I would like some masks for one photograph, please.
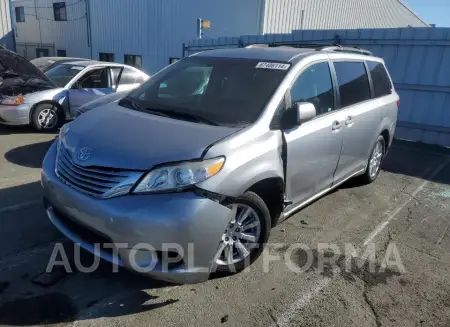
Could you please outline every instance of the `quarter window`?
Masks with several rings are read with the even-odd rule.
[[[301,102],[309,102],[315,105],[317,115],[319,115],[334,110],[334,96],[331,75],[328,62],[321,62],[310,66],[300,75],[294,84],[291,89],[291,97],[292,103]]]
[[[339,88],[341,104],[341,107],[346,107],[361,102],[365,101],[371,98],[369,81],[365,66],[363,62],[335,62],[334,65],[336,72]]]
[[[139,83],[141,82],[137,81],[138,75],[135,71],[129,68],[125,67],[122,73],[120,83],[118,84],[123,85],[130,85]]]
[[[24,7],[15,7],[16,21],[17,22],[25,22],[25,16]]]
[[[374,89],[375,97],[381,97],[387,95],[392,94],[392,84],[390,80],[389,76],[383,64],[379,62],[367,61],[367,64],[369,68],[372,79]]]
[[[66,8],[66,3],[64,2],[54,2],[53,5],[54,17],[55,21],[67,21]]]

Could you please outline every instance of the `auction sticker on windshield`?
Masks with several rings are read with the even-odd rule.
[[[288,70],[290,66],[290,64],[278,63],[264,62],[260,62],[254,67],[257,68],[267,69],[284,70]]]

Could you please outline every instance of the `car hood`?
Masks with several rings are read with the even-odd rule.
[[[213,126],[157,116],[121,107],[113,102],[86,113],[70,124],[67,129],[63,129],[62,142],[74,161],[81,166],[100,167],[107,167],[121,169],[146,170],[160,164],[201,158],[203,152],[210,145],[239,130],[240,128]],[[88,147],[89,158],[81,162],[77,157],[81,150],[85,151]]]
[[[9,87],[26,84],[33,86],[40,86],[48,88],[55,87],[57,86],[35,66],[26,59],[15,53],[4,49],[0,49],[0,88],[5,87]]]

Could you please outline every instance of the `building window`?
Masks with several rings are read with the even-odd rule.
[[[57,3],[53,3],[53,5],[54,17],[55,21],[67,21],[66,9],[66,5],[65,2],[55,2]]]
[[[180,60],[180,58],[170,57],[169,60],[169,64],[172,64]]]
[[[109,62],[115,62],[114,58],[114,54],[112,53],[99,53],[99,59],[100,61]]]
[[[57,50],[57,56],[60,57],[66,57],[66,50]]]
[[[24,7],[15,7],[16,21],[17,22],[25,22],[25,18]]]
[[[138,68],[142,68],[142,57],[138,55],[125,55],[124,58],[124,63],[127,65],[132,66]]]
[[[43,48],[36,48],[36,58],[44,57],[48,57],[49,55],[49,49]]]

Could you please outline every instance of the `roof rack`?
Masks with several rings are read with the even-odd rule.
[[[311,48],[317,51],[327,51],[344,52],[361,54],[371,56],[373,56],[373,53],[367,50],[358,47],[344,46],[337,44],[328,45],[312,43],[271,43],[269,44],[252,44],[245,47],[248,48],[257,48],[280,47],[303,48]]]
[[[360,47],[346,47],[339,45],[335,45],[331,46],[326,46],[321,48],[320,47],[320,51],[330,51],[343,52],[356,53],[371,56],[373,56],[373,53],[371,51],[359,48]],[[319,49],[315,49],[318,50],[319,50]]]

